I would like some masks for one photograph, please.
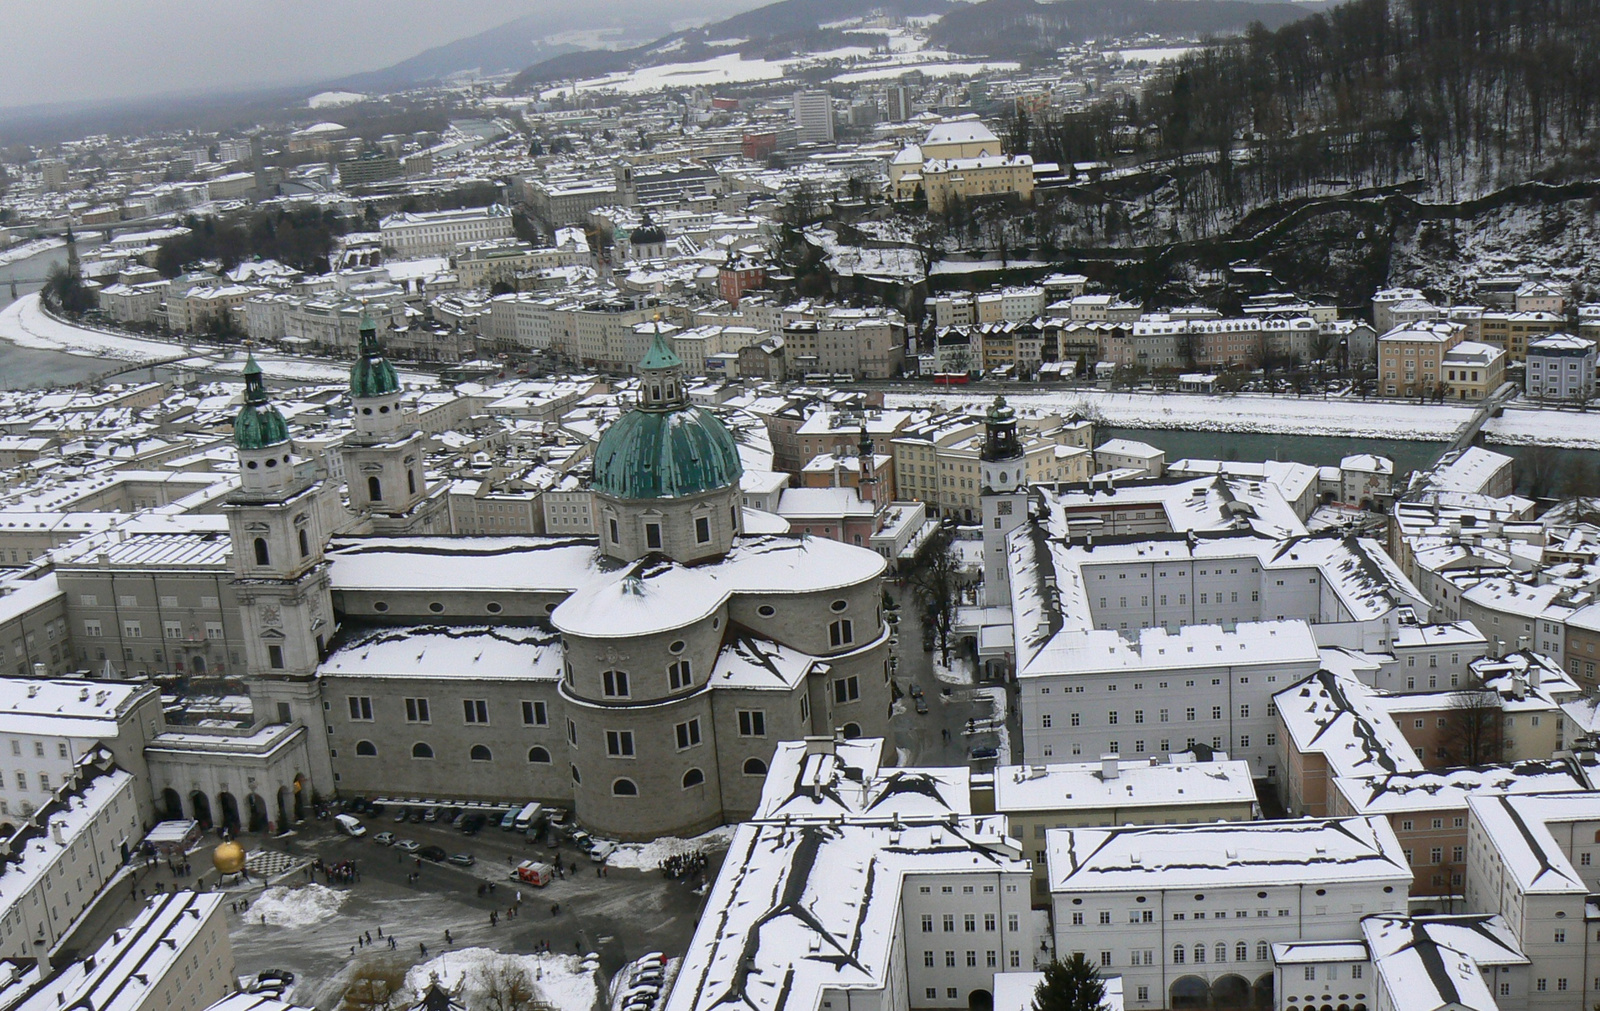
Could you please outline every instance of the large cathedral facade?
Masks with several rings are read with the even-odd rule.
[[[258,717],[303,723],[328,748],[311,775],[318,793],[418,801],[537,800],[572,808],[580,824],[603,836],[632,840],[702,831],[753,811],[777,741],[819,734],[882,735],[890,715],[889,634],[881,609],[883,561],[875,552],[834,542],[747,529],[774,519],[746,514],[739,505],[740,462],[733,437],[716,417],[686,401],[679,359],[658,336],[641,362],[639,402],[604,433],[596,449],[593,486],[599,537],[447,537],[436,532],[438,492],[425,478],[421,436],[402,414],[398,386],[374,335],[367,335],[350,383],[358,430],[345,451],[355,535],[331,538],[330,491],[290,454],[287,431],[255,375],[235,429],[245,485],[230,503],[236,583],[250,624],[248,668]]]

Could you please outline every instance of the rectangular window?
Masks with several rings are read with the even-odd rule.
[[[633,735],[631,731],[623,731],[607,730],[605,733],[608,756],[612,757],[633,758],[635,753],[634,748]]]
[[[270,644],[268,647],[268,652],[269,666],[273,669],[285,669],[285,664],[282,645]]]
[[[205,627],[205,636],[207,640],[220,640],[224,638],[224,631],[221,622],[206,622]]]
[[[849,619],[841,619],[831,623],[829,627],[830,647],[837,648],[853,643],[853,622]]]
[[[489,722],[487,712],[487,700],[463,700],[464,719],[467,724],[485,724]]]
[[[141,627],[139,621],[125,621],[123,631],[126,638],[138,638],[142,636]]]
[[[739,730],[741,736],[750,736],[761,737],[765,736],[764,711],[739,710],[738,714]]]
[[[86,620],[84,623],[84,632],[86,636],[97,637],[102,636],[102,626],[100,621],[96,620]]]
[[[704,544],[709,543],[711,539],[711,535],[710,522],[708,517],[698,517],[695,521],[696,538],[697,543]]]
[[[933,916],[930,914],[923,914],[921,918],[922,932],[927,933],[933,932]],[[928,953],[929,963],[931,965],[932,954]]]
[[[374,716],[370,697],[347,697],[351,720],[362,721],[372,721]]]
[[[404,702],[407,722],[416,723],[426,723],[431,722],[429,706],[429,700],[425,698],[406,698]]]
[[[658,550],[662,549],[662,541],[661,528],[659,524],[651,523],[647,523],[645,526],[647,548]]]
[[[701,741],[700,721],[696,718],[683,723],[677,724],[675,729],[677,748],[681,750],[700,745]]]
[[[548,726],[548,717],[546,703],[542,701],[525,701],[522,704],[523,720],[525,725],[534,726]]]
[[[833,680],[835,702],[841,704],[855,701],[859,699],[859,686],[857,677],[853,676]]]
[[[171,621],[163,621],[163,636],[167,639],[179,639],[183,638],[183,630],[181,622]]]

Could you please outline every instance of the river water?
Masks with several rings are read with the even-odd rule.
[[[0,340],[0,390],[70,385],[88,380],[107,371],[108,361],[101,359],[22,347]],[[0,265],[0,309],[11,303],[11,279],[18,279],[17,292],[19,297],[38,291],[52,266],[66,263],[65,246],[13,263]],[[129,373],[129,378],[144,378],[144,372]]]

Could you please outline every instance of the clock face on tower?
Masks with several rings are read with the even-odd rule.
[[[270,626],[277,626],[281,625],[282,621],[280,608],[277,605],[267,604],[261,606],[259,613],[262,624]]]

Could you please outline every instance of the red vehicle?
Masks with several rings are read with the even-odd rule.
[[[933,381],[935,385],[965,385],[969,383],[969,376],[965,373],[938,373],[933,376]]]

